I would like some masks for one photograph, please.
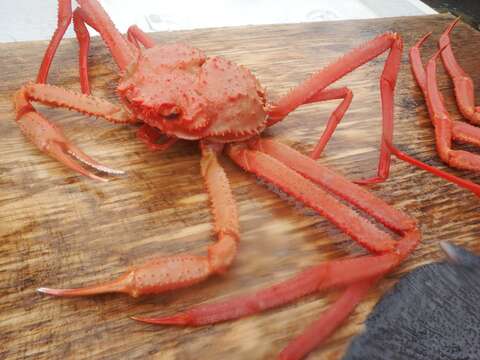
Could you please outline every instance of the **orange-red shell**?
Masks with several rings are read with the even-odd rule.
[[[266,124],[265,94],[258,81],[249,70],[221,57],[207,58],[201,50],[182,44],[167,44],[142,51],[137,61],[130,65],[118,87],[118,91],[125,104],[143,121],[169,135],[187,139],[199,139],[204,138],[222,142],[245,139],[262,131]]]

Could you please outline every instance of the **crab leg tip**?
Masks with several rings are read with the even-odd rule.
[[[56,296],[61,296],[62,290],[56,289],[54,289],[43,287],[39,288],[37,288],[37,292],[49,295]]]

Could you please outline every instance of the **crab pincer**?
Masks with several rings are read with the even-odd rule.
[[[16,120],[23,134],[39,149],[59,161],[66,166],[79,173],[95,180],[108,181],[108,179],[98,175],[81,165],[80,163],[98,171],[112,175],[122,175],[123,171],[113,169],[97,162],[68,140],[59,126],[54,124],[41,114],[35,110],[31,103],[33,101],[38,101],[48,105],[76,109],[87,114],[107,117],[113,120],[129,122],[129,117],[114,105],[99,99],[59,88],[51,85],[28,83],[16,92],[14,99],[16,114]]]

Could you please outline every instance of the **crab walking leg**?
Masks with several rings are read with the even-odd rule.
[[[96,180],[106,181],[107,179],[98,176],[83,167],[72,159],[72,157],[97,170],[112,174],[122,174],[123,172],[109,168],[100,164],[68,141],[61,129],[36,111],[30,102],[35,101],[51,106],[62,107],[81,112],[88,115],[101,117],[115,123],[130,123],[135,122],[135,118],[118,106],[98,98],[81,94],[50,85],[32,83],[23,86],[15,95],[14,99],[16,114],[16,120],[21,130],[28,139],[40,149],[70,168],[81,174]]]
[[[373,255],[329,261],[305,270],[291,278],[280,283],[254,293],[230,299],[217,303],[201,305],[172,316],[147,318],[136,317],[135,320],[158,324],[189,325],[205,325],[233,319],[253,314],[289,303],[308,294],[336,287],[346,286],[380,276],[390,271],[414,250],[420,239],[420,232],[414,224],[402,231],[400,241],[395,242],[389,236],[385,238],[380,230],[373,231],[368,221],[359,221],[360,217],[310,181],[267,154],[248,149],[242,145],[231,145],[228,150],[229,156],[243,168],[265,179],[329,219],[341,229],[351,235],[363,246],[380,255]],[[355,229],[357,236],[351,234],[356,221],[364,224]],[[369,234],[367,239],[360,241],[358,233]],[[388,223],[394,223],[396,219],[391,219]],[[393,242],[395,247],[391,248]]]
[[[328,310],[321,314],[321,317],[308,326],[303,333],[290,342],[280,353],[278,357],[279,360],[291,360],[302,359],[309,353],[322,344],[348,317],[378,279],[360,282],[349,286],[343,293],[340,298],[333,303]]]
[[[380,85],[382,105],[382,141],[378,166],[377,176],[372,178],[359,181],[357,183],[375,183],[385,181],[389,174],[390,164],[390,150],[386,143],[392,143],[393,137],[393,94],[399,69],[403,44],[402,40],[396,33],[385,33],[344,55],[337,61],[327,66],[307,79],[278,101],[269,112],[270,124],[280,121],[289,113],[307,101],[315,94],[352,71],[390,49],[383,71],[380,77]]]
[[[73,18],[74,30],[76,34],[79,45],[79,67],[80,81],[82,93],[89,95],[91,94],[88,75],[88,54],[90,43],[90,36],[88,31],[85,25],[85,20],[81,9],[77,8],[73,13]]]
[[[445,67],[452,79],[458,106],[460,111],[464,117],[474,124],[480,125],[480,106],[475,106],[474,89],[473,79],[463,70],[456,60],[452,48],[450,38],[450,33],[461,18],[458,18],[451,23],[440,37],[439,42],[439,47],[443,49],[441,56]]]
[[[137,42],[137,41],[141,43],[145,48],[150,48],[155,46],[155,42],[144,32],[136,25],[131,25],[133,26],[130,26],[127,32],[128,37],[129,41],[133,42],[133,41]]]
[[[354,184],[335,171],[318,163],[310,157],[306,156],[286,145],[276,141],[258,138],[249,142],[249,147],[253,149],[269,155],[316,184],[345,200],[368,214],[387,227],[392,229],[397,232],[407,231],[415,226],[415,221],[402,212],[389,205],[362,187]]]
[[[58,4],[57,27],[48,46],[41,64],[37,78],[37,83],[45,83],[47,79],[50,67],[53,60],[54,56],[63,37],[67,29],[70,24],[72,17],[72,11],[71,0],[59,0]]]
[[[202,150],[201,169],[211,204],[211,209],[214,220],[214,230],[218,240],[208,248],[208,256],[181,255],[155,258],[140,266],[133,268],[117,279],[107,283],[84,288],[70,289],[59,289],[41,288],[37,291],[56,296],[83,296],[114,292],[126,293],[134,297],[146,294],[159,293],[179,288],[186,287],[204,280],[211,275],[224,273],[233,261],[237,251],[239,236],[238,218],[235,201],[231,192],[228,180],[224,171],[218,162],[217,157],[222,148],[203,141],[201,145]]]
[[[352,101],[353,95],[352,91],[346,87],[335,89],[325,89],[314,95],[305,102],[305,104],[316,102],[331,100],[342,99],[340,103],[331,114],[328,120],[324,131],[313,151],[310,156],[314,159],[318,159],[320,156],[336,128],[339,123],[348,109]]]
[[[79,4],[88,23],[94,24],[94,28],[99,32],[102,38],[109,49],[115,61],[120,69],[123,70],[134,60],[134,54],[130,46],[127,41],[123,36],[116,28],[112,21],[101,5],[99,4],[97,0],[77,0],[78,5]]]

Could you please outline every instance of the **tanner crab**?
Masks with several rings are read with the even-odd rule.
[[[165,150],[179,138],[198,142],[202,153],[201,170],[210,199],[217,242],[209,247],[207,256],[182,255],[156,258],[132,269],[115,281],[78,289],[61,289],[39,288],[40,292],[57,296],[81,296],[112,292],[126,293],[132,296],[159,293],[184,287],[200,282],[212,275],[225,272],[234,260],[240,238],[236,205],[225,173],[216,159],[223,152],[242,168],[271,183],[329,220],[372,254],[325,262],[270,288],[217,304],[203,305],[174,316],[161,318],[135,318],[142,321],[159,324],[192,325],[210,324],[256,313],[291,302],[307,294],[335,288],[344,288],[343,295],[315,322],[280,354],[284,358],[300,358],[324,341],[345,319],[375,282],[394,268],[414,250],[420,239],[420,233],[413,219],[316,161],[352,101],[352,92],[347,88],[327,88],[335,81],[386,51],[390,50],[380,81],[383,112],[383,136],[377,177],[357,182],[363,184],[383,181],[388,175],[391,153],[404,160],[428,170],[432,169],[401,152],[392,145],[393,127],[393,96],[402,50],[402,39],[394,33],[382,34],[314,74],[276,102],[271,104],[262,87],[250,71],[221,57],[207,57],[201,50],[182,44],[155,45],[151,39],[137,27],[133,26],[128,30],[128,37],[122,36],[96,0],[77,0],[79,6],[72,13],[71,0],[59,0],[58,26],[43,59],[36,83],[25,84],[15,95],[17,122],[24,135],[41,150],[81,174],[97,180],[108,180],[91,170],[113,175],[122,173],[98,163],[67,140],[60,129],[34,109],[32,102],[39,102],[48,106],[65,108],[120,124],[143,123],[137,135],[152,149]],[[343,99],[328,120],[326,129],[310,157],[276,141],[264,139],[260,136],[263,130],[286,118],[288,114],[301,105],[330,99]],[[122,75],[116,91],[123,105],[119,106],[90,95],[87,68],[89,37],[86,24],[98,31],[109,49]],[[83,94],[46,84],[49,68],[57,48],[72,18],[80,47],[80,80]],[[398,240],[344,203],[348,202],[400,236]],[[444,173],[438,174],[465,187],[467,182]],[[157,142],[163,137],[168,139],[161,144]]]

